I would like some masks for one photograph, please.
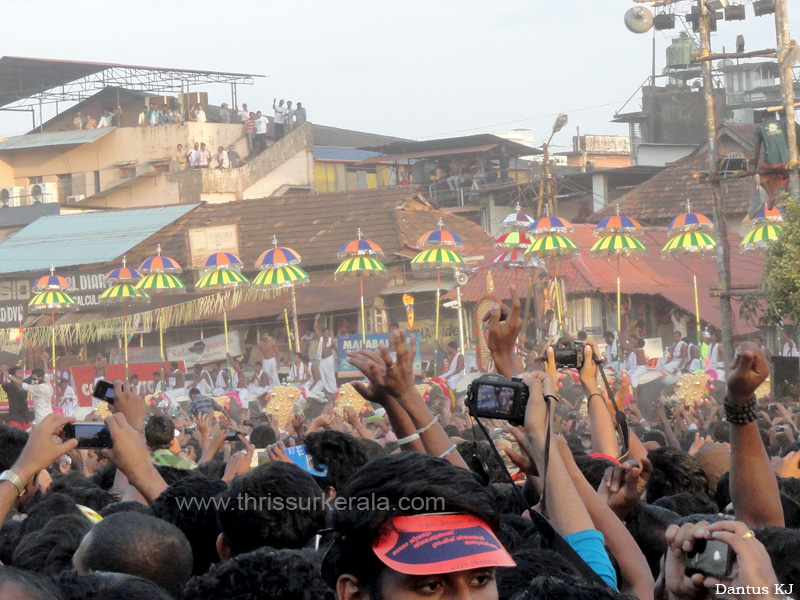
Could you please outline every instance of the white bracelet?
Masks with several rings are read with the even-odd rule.
[[[457,449],[457,448],[456,444],[452,444],[450,448],[440,455],[439,454],[439,458],[444,458]]]
[[[408,436],[397,440],[398,445],[405,445],[409,443],[417,440],[421,438],[419,434],[415,432]]]
[[[439,415],[437,414],[432,418],[431,422],[424,427],[416,431],[417,434],[421,434],[425,432],[429,429],[436,423],[437,423],[439,419]]]

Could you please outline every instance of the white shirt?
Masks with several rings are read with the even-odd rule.
[[[34,407],[35,413],[34,424],[38,424],[46,417],[53,412],[52,407],[53,386],[46,380],[38,384],[34,384],[22,383],[22,389],[32,393],[34,402]]]
[[[721,360],[720,353],[721,346],[718,342],[709,346],[708,357],[709,365],[711,368],[724,367],[724,364]]]
[[[230,168],[230,162],[226,151],[222,151],[222,152],[217,154],[216,157],[220,165],[220,167],[225,169]]]
[[[78,398],[74,390],[71,386],[67,385],[64,389],[60,402],[60,406],[62,409],[65,416],[69,417],[74,416],[78,406]]]
[[[203,109],[199,109],[196,114],[196,122],[201,123],[206,123],[207,121],[206,115]]]
[[[787,357],[796,357],[800,356],[800,352],[796,345],[793,341],[789,341],[783,345],[782,356]]]
[[[208,150],[200,150],[198,153],[197,164],[200,166],[208,166],[210,161],[211,155]]]
[[[263,116],[255,120],[256,128],[256,134],[266,134],[268,130],[268,126],[269,122],[267,118]]]
[[[111,127],[112,115],[105,115],[103,116],[102,116],[98,123],[97,128]]]
[[[249,119],[249,111],[245,110],[239,110],[237,114],[242,122],[248,121],[246,120]]]
[[[196,149],[191,149],[187,154],[188,161],[190,167],[194,167],[198,164],[200,153],[200,151]]]
[[[547,340],[555,342],[558,338],[559,325],[558,320],[554,318],[549,324]]]
[[[285,124],[286,115],[288,111],[286,107],[282,106],[276,106],[274,109],[275,113],[274,118],[274,122],[277,124]]]

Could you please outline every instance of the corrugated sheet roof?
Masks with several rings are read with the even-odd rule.
[[[314,146],[313,151],[315,160],[324,160],[348,162],[359,162],[377,156],[381,153],[353,148],[334,147],[324,146]]]
[[[94,142],[114,130],[114,128],[108,127],[103,128],[83,130],[76,130],[60,132],[54,132],[34,133],[11,137],[0,143],[0,151],[5,151],[52,146],[73,145],[77,145]]]
[[[23,229],[0,245],[0,274],[33,271],[46,271],[52,264],[57,268],[106,263],[116,259],[163,228],[194,209],[199,205],[193,204],[146,209],[76,214],[43,217]]]

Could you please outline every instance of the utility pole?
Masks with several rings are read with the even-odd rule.
[[[712,64],[710,60],[702,60],[702,67],[708,141],[709,180],[713,188],[712,218],[714,225],[714,237],[717,247],[716,260],[718,276],[718,286],[721,292],[719,298],[722,329],[721,335],[725,364],[731,364],[733,357],[731,340],[733,317],[730,295],[730,250],[727,237],[727,228],[723,208],[724,193],[717,172],[717,125],[712,74]],[[711,15],[703,0],[698,0],[700,18],[701,58],[707,58],[710,54],[710,25]]]
[[[792,61],[786,61],[790,40],[790,36],[788,12],[788,0],[775,0],[775,8],[776,32],[778,59],[780,70],[781,87],[786,129],[789,160],[788,162],[790,181],[789,192],[792,197],[800,197],[800,179],[798,175],[798,161],[797,140],[795,126],[794,83],[792,73]]]

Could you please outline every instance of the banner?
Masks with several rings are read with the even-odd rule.
[[[92,393],[95,376],[94,366],[88,365],[86,366],[75,366],[70,369],[75,390],[79,400],[79,406],[92,406]],[[153,378],[153,373],[161,371],[161,362],[148,362],[146,363],[129,363],[129,376],[138,375],[142,388],[142,393],[145,395],[154,393],[155,384]],[[125,381],[125,364],[112,364],[107,366],[108,381],[118,380]],[[182,362],[178,361],[180,371],[184,373],[186,368]]]
[[[381,343],[388,348],[388,334],[383,333],[381,334],[366,334],[366,345],[362,344],[362,335],[341,335],[337,337],[338,371],[338,376],[345,376],[360,375],[358,369],[347,362],[347,352],[359,350],[363,348],[376,351]],[[420,333],[415,331],[405,335],[408,342],[412,333],[415,337],[417,351],[414,359],[413,368],[415,374],[421,374],[421,354]]]
[[[224,333],[180,345],[168,347],[166,351],[166,361],[182,361],[187,368],[192,368],[195,364],[226,360],[225,343]],[[231,356],[237,356],[243,354],[240,341],[239,331],[234,330],[228,332],[228,342]]]
[[[433,354],[435,343],[435,319],[417,319],[416,330],[420,332],[423,352],[430,358]],[[439,343],[442,347],[446,347],[449,342],[454,341],[459,344],[458,322],[457,318],[440,318],[439,327]]]

